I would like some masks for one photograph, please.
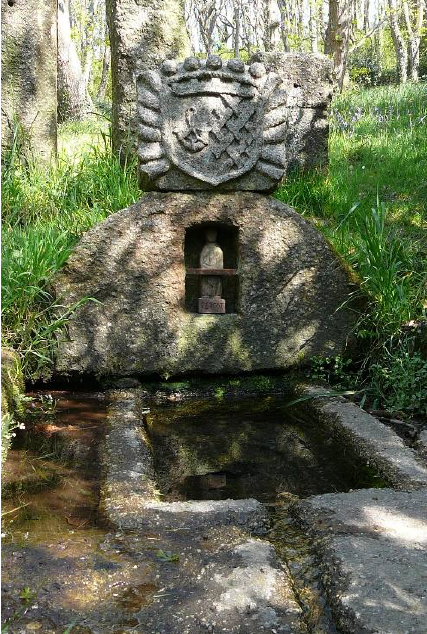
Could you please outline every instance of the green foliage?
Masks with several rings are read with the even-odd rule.
[[[92,99],[96,99],[99,87],[101,82],[103,65],[103,59],[94,58],[92,62],[91,75],[91,79],[90,84],[88,89],[90,96],[91,94]],[[111,73],[109,73],[107,79],[105,97],[107,102],[111,102],[112,96],[112,90]]]
[[[267,391],[272,388],[273,382],[271,378],[271,377],[263,375],[258,375],[254,377],[253,378],[253,385],[260,391]]]
[[[310,368],[308,372],[309,378],[315,382],[319,382],[326,383],[340,389],[346,390],[355,385],[355,374],[351,369],[352,363],[351,359],[345,359],[339,355],[329,357],[319,357],[315,356],[310,358]]]
[[[24,587],[21,591],[19,596],[21,600],[25,602],[29,602],[33,600],[35,597],[35,592],[28,587]]]
[[[25,386],[19,356],[10,350],[2,349],[1,362],[1,465],[6,460],[7,454],[10,447],[12,438],[16,435],[15,430],[26,428],[23,422],[25,411],[25,403],[28,399],[25,396]]]
[[[427,415],[427,361],[412,349],[412,342],[404,339],[398,341],[396,345],[390,345],[385,347],[382,355],[379,360],[371,364],[369,368],[369,390],[374,401],[373,405],[375,409],[379,404],[386,409],[403,411],[406,413]]]
[[[388,29],[382,29],[381,32],[376,32],[373,37],[364,39],[362,44],[357,47],[349,56],[347,68],[351,82],[368,87],[397,82],[396,59],[391,33]],[[357,32],[355,35],[355,42],[364,37],[364,32]]]
[[[346,250],[348,260],[358,272],[362,287],[370,298],[370,310],[367,317],[369,327],[375,335],[383,336],[397,333],[402,323],[408,321],[417,312],[417,306],[413,299],[412,295],[422,291],[422,285],[413,290],[412,284],[416,275],[413,269],[414,252],[406,250],[403,242],[386,223],[386,205],[378,201],[378,205],[367,212],[359,215],[356,211],[352,222],[351,236],[347,234],[335,238],[335,243],[342,251]],[[345,223],[341,223],[340,230],[345,233]],[[419,278],[424,277],[420,271]]]
[[[156,555],[159,560],[164,563],[179,562],[179,555],[170,551],[164,551],[161,549],[157,550]]]
[[[407,403],[409,412],[420,413],[422,400],[427,401],[427,388],[415,390],[409,378],[412,370],[420,371],[419,360],[408,369],[407,345],[401,331],[401,325],[410,320],[425,318],[427,273],[425,233],[427,185],[427,84],[409,85],[396,87],[385,87],[344,94],[334,100],[331,123],[329,172],[317,170],[307,173],[294,172],[276,195],[315,223],[361,280],[361,287],[368,300],[368,310],[359,323],[357,334],[361,356],[358,373],[333,359],[314,361],[314,372],[319,378],[343,387],[363,390],[371,400],[393,409],[393,404]],[[399,392],[393,389],[390,376],[403,387]]]
[[[32,379],[47,377],[50,372],[57,337],[73,309],[65,309],[56,302],[51,286],[51,279],[61,267],[81,234],[112,213],[134,202],[140,193],[136,182],[136,163],[133,159],[121,165],[118,158],[112,155],[108,135],[102,131],[97,145],[93,144],[84,150],[62,151],[57,164],[52,164],[47,168],[32,160],[22,164],[18,148],[4,158],[2,177],[3,206],[2,277],[3,309],[3,344],[20,352],[25,377]],[[93,122],[84,122],[80,125],[74,124],[63,127],[63,135],[66,139],[78,130],[85,135],[93,134]]]
[[[216,399],[220,400],[224,397],[225,393],[225,389],[222,387],[217,387],[215,390],[215,391],[214,395]]]
[[[17,115],[14,120],[9,123],[12,128],[12,137],[8,143],[4,154],[2,157],[2,162],[8,165],[11,164],[22,163],[24,166],[28,157],[31,156],[31,136],[30,132],[25,125],[24,126]]]
[[[16,435],[16,430],[21,429],[21,430],[25,429],[25,424],[21,420],[20,415],[15,412],[8,411],[2,412],[1,421],[1,465],[3,465],[5,461],[13,439]],[[21,402],[20,403],[20,410],[23,409],[24,404],[28,399],[22,395],[20,395]]]
[[[13,417],[10,413],[6,413],[1,415],[1,464],[3,465],[6,459],[8,451],[10,447],[11,441],[11,437],[13,432],[14,426],[14,421]]]
[[[191,387],[190,382],[188,381],[173,381],[175,382],[171,382],[161,383],[160,385],[161,389],[171,392],[187,389]]]

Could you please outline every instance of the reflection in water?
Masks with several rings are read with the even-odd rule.
[[[154,408],[147,421],[147,428],[152,442],[158,483],[165,500],[236,499],[254,497],[262,502],[274,503],[278,495],[288,493],[302,497],[315,494],[342,491],[367,485],[376,486],[376,481],[363,465],[347,451],[343,451],[331,437],[312,420],[302,420],[300,412],[287,408],[283,400],[267,397],[254,399],[230,400],[219,403],[214,400],[199,401],[178,405]]]
[[[62,633],[72,621],[77,620],[79,632],[90,631],[80,620],[96,624],[95,631],[118,631],[117,626],[147,631],[144,613],[159,614],[168,600],[165,588],[174,583],[170,566],[155,556],[159,549],[179,553],[188,546],[189,535],[180,535],[161,526],[152,534],[113,531],[100,525],[98,513],[100,479],[98,445],[103,436],[107,404],[101,395],[56,393],[57,409],[54,415],[33,416],[32,433],[22,437],[10,454],[3,474],[4,500],[3,595],[3,618],[18,622],[8,631],[13,632],[34,629],[47,632],[58,626]],[[153,447],[158,480],[165,500],[186,499],[213,499],[255,497],[276,507],[269,538],[276,540],[281,556],[295,566],[288,553],[296,553],[302,573],[300,597],[309,596],[308,607],[315,625],[324,617],[323,603],[315,600],[318,571],[313,567],[311,581],[306,577],[310,566],[306,543],[299,535],[287,544],[292,537],[286,514],[286,503],[292,496],[343,490],[374,482],[361,465],[316,426],[316,422],[300,420],[301,413],[291,412],[278,399],[260,398],[219,402],[213,399],[153,409],[146,423]],[[34,598],[28,611],[23,613],[21,595],[24,587]],[[201,550],[213,547],[208,533],[200,542]],[[323,631],[335,631],[328,624]]]

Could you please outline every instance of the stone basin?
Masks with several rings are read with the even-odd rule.
[[[329,436],[314,418],[302,418],[298,411],[288,407],[283,398],[257,397],[231,400],[208,399],[154,407],[146,417],[144,428],[151,445],[156,482],[164,502],[194,500],[254,499],[273,506],[284,496],[292,495],[304,498],[310,495],[350,490],[356,488],[385,486],[384,480],[349,449],[345,452],[340,451],[338,440]]]
[[[304,634],[308,631],[355,634],[364,631],[425,634],[426,470],[419,456],[390,429],[344,398],[331,396],[325,388],[298,385],[280,396],[259,395],[255,398],[230,398],[215,386],[208,390],[181,389],[113,389],[99,400],[75,396],[62,405],[67,410],[44,423],[33,440],[42,446],[22,451],[27,465],[12,461],[17,448],[11,451],[9,466],[28,491],[18,499],[9,485],[6,512],[5,576],[6,618],[11,618],[11,632],[18,633],[25,626],[59,634],[76,619],[92,634],[116,631],[117,626],[135,627],[153,634],[163,631],[173,634],[201,634],[218,631],[252,634],[256,631]],[[38,587],[41,569],[53,581],[36,594],[27,615],[14,622],[23,577],[30,589]],[[46,438],[63,435],[61,456],[73,459],[74,466],[63,464],[60,471],[46,460]],[[45,489],[37,490],[34,467]]]
[[[160,526],[171,534],[186,533],[194,537],[196,551],[198,536],[215,526],[221,531],[230,526],[261,538],[253,547],[259,549],[268,537],[275,547],[270,556],[273,568],[285,564],[288,582],[304,611],[299,615],[313,631],[336,632],[335,624],[344,632],[380,631],[386,634],[425,633],[424,593],[426,525],[425,521],[427,470],[420,457],[391,430],[345,398],[332,396],[325,388],[303,385],[293,389],[293,399],[299,401],[296,408],[286,407],[286,402],[259,399],[242,403],[205,401],[154,407],[145,419],[138,415],[138,397],[136,393],[111,392],[110,429],[106,439],[104,465],[107,476],[103,494],[103,508],[112,523],[129,529],[158,530]],[[411,535],[416,527],[416,539],[409,550],[396,543],[396,530]],[[257,615],[271,607],[269,598],[256,602]],[[290,608],[288,603],[276,621],[282,623]],[[293,621],[292,632],[299,630]],[[250,573],[244,568],[242,578]],[[242,593],[248,597],[248,587]]]
[[[179,404],[154,405],[147,415],[147,394],[137,390],[112,390],[109,394],[110,402],[107,434],[102,455],[105,477],[101,505],[109,521],[134,529],[172,519],[185,527],[187,521],[201,523],[245,515],[245,521],[255,529],[266,523],[266,505],[279,505],[283,497],[303,498],[314,495],[374,487],[417,488],[427,483],[427,470],[420,463],[413,450],[407,447],[398,436],[355,405],[342,398],[314,398],[318,394],[326,394],[324,388],[301,386],[294,390],[300,401],[297,407],[289,407],[290,396],[276,400],[271,397],[243,400],[195,399]]]

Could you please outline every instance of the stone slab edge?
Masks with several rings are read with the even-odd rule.
[[[424,429],[420,432],[417,443],[417,448],[422,457],[427,461],[427,429]]]
[[[392,489],[363,489],[344,493],[317,495],[289,506],[290,514],[311,539],[321,574],[321,580],[336,624],[344,634],[400,634],[411,631],[415,634],[425,634],[424,625],[407,628],[400,620],[398,610],[394,620],[384,616],[382,604],[390,606],[394,605],[386,592],[395,590],[392,578],[398,583],[401,574],[414,574],[414,584],[419,583],[418,594],[422,595],[424,589],[423,582],[425,578],[425,549],[414,551],[413,560],[419,567],[416,573],[403,567],[409,567],[401,553],[401,545],[393,532],[394,522],[387,521],[387,511],[393,517],[404,514],[407,508],[416,509],[421,516],[426,506],[426,490],[396,491]],[[385,522],[381,526],[381,519],[363,515],[364,506],[373,504],[385,513]],[[421,605],[416,606],[415,601],[407,601],[408,619],[416,618]],[[387,588],[382,587],[386,568],[394,570]],[[362,576],[363,582],[359,586],[357,580]],[[422,623],[423,617],[421,613],[417,620]],[[420,541],[425,542],[425,534]]]
[[[109,403],[107,419],[107,431],[100,450],[100,460],[103,474],[101,489],[100,512],[109,524],[122,529],[131,529],[152,528],[157,525],[174,529],[192,529],[215,525],[238,525],[256,531],[267,524],[267,515],[262,505],[254,499],[214,501],[162,502],[156,483],[151,445],[143,424],[144,399],[142,390],[112,390],[106,393]]]
[[[374,467],[378,472],[392,487],[405,490],[418,488],[427,486],[427,469],[422,465],[422,460],[413,449],[406,446],[401,438],[391,429],[353,403],[340,396],[332,396],[328,389],[323,387],[304,384],[300,384],[295,387],[295,392],[297,397],[304,399],[301,403],[306,412],[315,416],[319,423],[326,427],[329,433],[344,443],[351,446],[358,456],[368,464]]]

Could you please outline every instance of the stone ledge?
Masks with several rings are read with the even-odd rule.
[[[296,389],[297,396],[304,397],[314,397],[304,401],[304,409],[310,414],[315,415],[319,422],[328,428],[332,434],[338,437],[351,446],[362,459],[377,469],[380,475],[384,478],[394,487],[402,489],[411,489],[427,486],[427,470],[422,464],[420,459],[415,451],[407,447],[399,436],[392,430],[354,404],[341,397],[328,396],[328,389],[321,386],[298,385]],[[322,397],[315,396],[322,393]]]
[[[234,194],[201,194],[155,193],[147,194],[134,205],[113,215],[87,232],[75,248],[54,282],[58,302],[69,307],[87,297],[99,300],[83,302],[67,322],[67,335],[59,343],[55,367],[56,377],[84,374],[100,377],[201,375],[281,370],[304,363],[312,356],[329,356],[342,353],[351,335],[358,313],[364,307],[346,303],[357,288],[353,276],[316,229],[293,210],[279,201],[257,194],[239,192]],[[238,238],[239,287],[237,293],[237,313],[221,315],[201,315],[186,309],[186,256],[199,257],[199,250],[184,244],[192,227],[203,227],[207,223],[217,227],[226,237],[229,231]]]
[[[348,634],[375,632],[383,634],[425,634],[427,611],[425,578],[427,566],[427,552],[425,547],[427,540],[427,496],[424,490],[407,492],[395,491],[388,489],[368,489],[339,494],[330,494],[315,496],[293,506],[291,512],[314,540],[322,573],[322,579],[338,626]]]
[[[427,460],[427,429],[423,429],[420,433],[418,440],[417,447],[419,452],[424,459],[425,460]]]

